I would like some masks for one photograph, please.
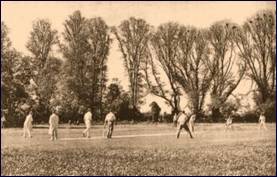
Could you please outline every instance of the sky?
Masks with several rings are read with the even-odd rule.
[[[155,2],[138,1],[136,2],[117,1],[111,2],[107,1],[99,2],[90,2],[86,1],[80,2],[76,1],[46,2],[40,1],[26,2],[22,1],[18,2],[5,2],[1,1],[1,21],[5,22],[9,29],[9,36],[12,42],[13,47],[24,54],[29,55],[25,45],[28,39],[32,26],[33,21],[37,19],[44,18],[49,19],[54,29],[58,30],[60,36],[64,29],[64,22],[75,10],[80,10],[83,16],[90,18],[101,16],[109,26],[118,26],[122,21],[132,16],[142,18],[152,25],[156,27],[162,24],[170,21],[177,22],[184,25],[191,25],[200,28],[206,28],[217,21],[226,20],[230,20],[235,23],[242,24],[245,20],[253,15],[257,12],[264,9],[276,9],[276,2],[253,1],[227,2],[204,2],[198,1],[192,2],[182,2],[178,1],[172,2],[167,1]],[[111,47],[110,54],[108,58],[108,79],[118,78],[126,91],[128,88],[128,83],[127,74],[123,67],[121,54],[115,39]],[[249,82],[243,81],[235,91],[239,93],[245,93],[249,91]],[[146,101],[146,105],[153,100],[158,100],[152,97]]]

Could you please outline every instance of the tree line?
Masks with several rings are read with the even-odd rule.
[[[264,10],[249,18],[241,25],[225,20],[217,22],[205,29],[201,29],[172,22],[165,23],[155,28],[143,19],[131,17],[122,21],[119,26],[109,27],[101,17],[89,18],[83,17],[80,11],[76,11],[64,21],[64,30],[60,36],[47,19],[41,19],[34,21],[26,46],[31,55],[26,56],[14,49],[8,35],[9,30],[5,23],[1,21],[1,89],[2,93],[1,106],[1,111],[5,113],[8,121],[14,125],[20,122],[26,110],[32,109],[38,121],[46,121],[52,109],[58,108],[65,122],[73,117],[79,118],[88,107],[92,108],[95,118],[102,119],[104,114],[112,108],[123,119],[137,120],[140,116],[139,107],[142,103],[142,99],[146,94],[151,93],[163,99],[171,108],[173,114],[181,110],[180,97],[185,94],[188,99],[188,106],[200,119],[204,114],[203,109],[207,95],[211,96],[211,102],[208,106],[212,113],[211,119],[217,123],[231,104],[228,99],[243,79],[250,80],[255,89],[252,90],[257,110],[264,111],[275,120],[276,60],[276,11]],[[129,84],[129,91],[124,91],[116,79],[107,87],[107,62],[112,40],[116,40],[124,62],[124,67],[128,74]],[[63,57],[58,57],[57,53],[61,53]],[[239,102],[234,107],[239,107]]]

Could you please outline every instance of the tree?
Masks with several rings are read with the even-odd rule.
[[[51,98],[50,103],[51,107],[56,107],[60,106],[61,108],[60,112],[62,120],[61,121],[65,122],[72,121],[70,122],[75,122],[79,119],[78,115],[79,107],[80,109],[79,99],[75,93],[68,87],[68,83],[67,79],[68,79],[67,73],[63,70],[60,74],[60,78],[57,84],[57,88]]]
[[[175,23],[168,23],[158,27],[158,29],[151,39],[151,45],[149,45],[149,50],[148,52],[149,56],[144,65],[145,80],[150,91],[153,94],[164,99],[167,104],[171,106],[172,110],[172,114],[180,111],[180,90],[178,86],[176,81],[173,76],[174,76],[170,69],[171,67],[171,60],[177,60],[178,56],[178,49],[180,41],[178,37],[180,32],[180,26]],[[161,79],[159,70],[162,70],[166,77],[166,81],[164,77]],[[167,83],[169,83],[170,87],[167,87]],[[159,63],[155,63],[156,60]],[[151,74],[153,77],[151,80]]]
[[[121,51],[124,62],[125,69],[126,69],[129,77],[132,109],[135,110],[138,108],[140,95],[142,90],[142,78],[143,74],[141,68],[142,64],[147,57],[147,45],[151,36],[151,27],[147,22],[142,19],[137,19],[133,17],[123,21],[118,28],[113,28],[112,30],[119,44],[120,51]]]
[[[2,61],[1,70],[1,100],[2,110],[7,110],[7,115],[5,115],[7,118],[8,125],[10,125],[15,126],[20,125],[21,121],[20,118],[21,120],[25,116],[23,111],[21,110],[20,109],[20,105],[24,103],[25,103],[28,98],[28,95],[25,89],[25,84],[24,86],[23,80],[20,80],[19,75],[24,73],[24,68],[20,68],[22,56],[16,50],[12,49],[10,51],[5,54],[4,54],[3,58],[1,57]]]
[[[37,64],[39,70],[43,69],[46,62],[54,45],[58,43],[58,38],[57,31],[52,29],[51,24],[47,19],[39,19],[33,23],[33,27],[28,41],[26,45],[27,49],[31,52],[36,60]]]
[[[228,99],[227,101],[222,104],[224,105],[220,107],[220,111],[225,119],[229,117],[230,116],[235,116],[237,115],[233,112],[236,112],[238,110],[239,106],[235,100],[232,100]]]
[[[244,23],[242,27],[235,28],[235,43],[238,48],[240,56],[246,63],[248,68],[247,73],[247,78],[249,78],[254,82],[257,87],[256,91],[257,90],[255,102],[257,103],[258,107],[268,107],[263,104],[271,104],[272,110],[272,116],[275,115],[275,109],[276,73],[276,12],[270,10],[266,11],[262,11],[250,18]]]
[[[11,44],[10,40],[8,36],[8,29],[4,22],[1,21],[1,72],[2,70],[1,77],[1,94],[3,93],[2,91],[7,87],[6,89],[8,89],[8,85],[11,85],[12,77],[12,66],[13,62],[11,61],[15,58],[13,57],[11,57]],[[3,102],[3,99],[0,100]],[[4,106],[6,105],[5,103]],[[3,107],[2,105],[1,108]],[[2,99],[2,96],[1,97]]]
[[[234,24],[227,22],[218,22],[212,25],[209,30],[208,35],[209,42],[211,47],[211,51],[212,57],[206,63],[213,75],[211,90],[211,103],[212,117],[214,121],[218,121],[220,117],[221,113],[220,114],[220,109],[224,102],[226,102],[228,98],[233,92],[237,87],[244,75],[246,68],[245,62],[236,54],[236,49],[235,44],[233,40],[234,32]]]
[[[1,58],[7,53],[11,46],[11,42],[8,36],[8,28],[2,20],[1,22],[1,56],[2,54]]]
[[[99,105],[100,117],[103,117],[103,107],[102,109],[103,102],[103,98],[107,80],[107,75],[106,77],[107,69],[107,58],[109,53],[110,45],[112,41],[108,33],[109,28],[108,27],[105,22],[102,18],[98,17],[99,18],[93,18],[89,20],[88,24],[89,32],[89,36],[88,41],[90,46],[89,55],[92,58],[91,63],[92,77],[93,79],[91,89],[92,87],[92,93],[96,93],[97,96],[93,96],[92,99],[96,98],[98,100],[92,100],[92,104],[94,104]]]
[[[2,111],[5,110],[8,124],[13,126],[20,125],[21,121],[25,115],[20,108],[21,105],[26,102],[28,98],[28,94],[25,89],[25,87],[28,83],[28,74],[27,69],[30,65],[24,62],[21,54],[12,48],[11,42],[8,36],[8,29],[4,22],[1,22],[1,107]]]
[[[37,94],[39,98],[39,105],[36,110],[37,116],[41,118],[41,120],[45,119],[50,113],[51,106],[50,105],[50,100],[55,90],[55,85],[56,85],[61,65],[61,60],[58,59],[52,56],[53,47],[59,43],[57,32],[56,30],[52,29],[51,24],[48,20],[44,19],[40,19],[33,22],[33,27],[26,45],[27,49],[32,53],[32,58],[33,58],[30,62],[34,65],[33,69],[36,71],[33,76],[34,81],[37,86]]]
[[[39,84],[37,90],[38,95],[39,99],[40,109],[36,111],[36,112],[38,116],[39,114],[42,119],[38,119],[38,121],[45,121],[45,117],[49,118],[48,117],[52,109],[56,108],[51,105],[51,98],[54,97],[55,92],[57,89],[57,84],[60,79],[60,74],[62,65],[62,61],[60,59],[53,57],[49,57],[42,72],[40,73],[44,76],[43,77],[38,83]]]
[[[208,45],[206,37],[206,31],[202,30],[197,30],[192,27],[186,27],[184,26],[180,28],[180,32],[178,37],[180,40],[179,49],[179,53],[177,59],[172,62],[172,66],[171,72],[174,73],[174,78],[182,88],[187,95],[189,100],[189,106],[196,115],[197,118],[202,114],[203,110],[202,110],[207,92],[210,87],[210,83],[212,78],[212,74],[209,70],[207,66],[205,61],[209,59],[209,55],[210,51]]]
[[[110,110],[112,110],[116,112],[118,112],[120,108],[122,102],[121,95],[123,91],[122,88],[120,88],[119,82],[115,82],[111,83],[108,87],[108,91],[106,95],[106,99],[105,102],[106,102],[105,106],[107,110],[107,112]]]
[[[12,80],[12,63],[14,62],[10,61],[15,57],[11,57],[11,42],[8,36],[8,29],[4,22],[1,21],[1,72],[2,70],[1,77],[1,91],[2,91],[4,87],[10,85],[10,83]]]
[[[102,116],[102,100],[105,87],[106,80],[106,72],[107,68],[106,65],[107,57],[109,53],[109,49],[111,41],[108,32],[108,27],[105,23],[101,18],[85,19],[87,18],[82,17],[80,11],[75,11],[64,24],[65,28],[65,32],[63,34],[65,42],[61,47],[65,58],[66,58],[64,70],[65,70],[66,74],[67,85],[71,91],[75,94],[78,99],[78,104],[87,107],[93,108],[93,112],[96,113],[100,110],[100,114],[101,115],[97,114],[98,118]]]
[[[111,83],[108,88],[109,91],[108,92],[106,96],[107,96],[108,103],[109,101],[110,103],[119,97],[121,93],[119,86],[115,83]]]
[[[91,98],[87,94],[88,89],[85,86],[86,67],[87,57],[89,49],[88,37],[87,20],[83,17],[81,15],[80,11],[76,11],[68,17],[70,18],[66,20],[64,24],[65,30],[63,33],[64,41],[65,41],[61,46],[62,51],[65,59],[65,63],[63,69],[65,73],[64,79],[66,80],[68,89],[72,91],[77,97],[79,103],[83,97],[85,101],[89,102]]]
[[[131,117],[134,111],[135,110],[131,110],[129,106],[130,104],[130,98],[128,93],[124,91],[122,86],[117,78],[113,78],[115,79],[112,79],[112,83],[108,86],[107,92],[105,96],[105,113],[107,113],[112,110],[116,115],[117,119],[122,120],[130,120],[133,118]]]

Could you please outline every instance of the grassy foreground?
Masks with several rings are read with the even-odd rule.
[[[166,135],[166,133],[174,133],[175,129],[170,125],[133,125],[117,126],[114,135],[129,135],[165,133],[165,136],[159,136],[115,138],[110,140],[104,139],[87,139],[64,140],[62,138],[73,137],[80,137],[82,129],[59,129],[60,140],[55,142],[48,141],[47,129],[34,129],[32,139],[25,139],[21,137],[21,129],[7,129],[2,132],[1,153],[1,175],[224,175],[276,175],[276,143],[275,124],[270,124],[267,131],[257,131],[257,125],[253,124],[241,124],[235,125],[234,130],[225,132],[222,124],[201,124],[196,126],[196,133],[194,139],[190,139],[184,131],[179,140],[176,139],[174,135]],[[92,134],[97,137],[101,136],[102,132],[101,127],[93,127]]]

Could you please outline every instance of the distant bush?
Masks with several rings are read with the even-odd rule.
[[[248,123],[246,122],[251,123],[256,123],[258,122],[258,118],[259,118],[257,113],[253,111],[248,111],[246,112],[241,115],[239,115],[235,116],[234,122],[239,122]]]

